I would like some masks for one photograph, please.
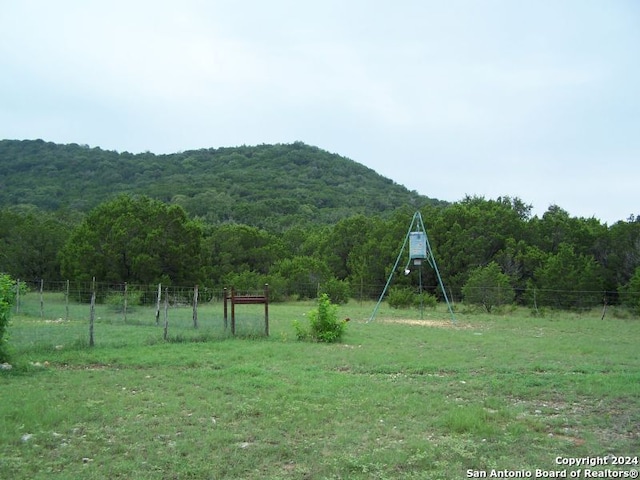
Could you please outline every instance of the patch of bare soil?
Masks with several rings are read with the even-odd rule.
[[[376,319],[383,323],[389,323],[410,325],[427,327],[450,328],[460,328],[464,329],[473,328],[470,324],[459,322],[460,321],[453,322],[450,320],[435,320],[413,319],[382,318],[384,319]]]

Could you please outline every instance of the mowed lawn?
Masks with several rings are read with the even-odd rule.
[[[271,337],[252,334],[233,338],[203,324],[200,335],[174,334],[168,343],[162,340],[162,327],[131,320],[129,324],[102,318],[96,324],[96,347],[55,332],[66,328],[85,335],[87,320],[50,320],[37,342],[29,342],[28,330],[41,328],[46,319],[16,315],[12,321],[13,369],[0,372],[0,478],[5,479],[228,479],[454,479],[492,470],[563,470],[556,457],[640,456],[640,319],[610,313],[601,321],[601,311],[578,314],[556,312],[537,319],[524,310],[492,315],[458,313],[454,324],[443,307],[425,312],[392,310],[383,305],[373,322],[367,322],[374,304],[352,302],[339,308],[339,316],[351,319],[342,343],[327,345],[296,341],[293,320],[302,320],[315,304],[307,302],[270,305]],[[260,310],[251,321],[260,323]]]

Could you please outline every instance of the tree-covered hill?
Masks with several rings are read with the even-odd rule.
[[[357,214],[384,214],[406,205],[415,208],[443,203],[418,194],[378,174],[373,170],[347,158],[301,143],[194,150],[167,155],[119,153],[75,144],[63,145],[37,140],[1,140],[0,145],[0,207],[31,206],[50,211],[65,209],[85,212],[120,193],[143,194],[166,202],[182,205],[191,215],[199,217],[209,223],[236,222],[278,230],[294,224],[316,223],[327,224]]]

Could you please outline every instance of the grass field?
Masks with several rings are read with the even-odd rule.
[[[13,369],[0,372],[0,479],[80,478],[87,479],[419,479],[456,479],[493,470],[530,471],[578,470],[555,464],[558,457],[640,456],[640,319],[600,317],[600,311],[591,314],[551,313],[535,319],[525,310],[496,315],[459,313],[454,325],[444,308],[426,311],[422,320],[418,311],[393,311],[383,305],[373,322],[366,323],[375,305],[352,303],[340,307],[339,315],[351,318],[343,343],[330,345],[298,342],[292,323],[314,308],[313,302],[270,305],[271,337],[260,337],[260,308],[238,320],[253,326],[234,339],[221,328],[221,304],[204,305],[199,313],[200,329],[192,329],[190,308],[170,311],[169,342],[162,341],[162,327],[154,326],[152,309],[137,308],[124,323],[120,313],[98,312],[95,348],[87,348],[87,306],[75,306],[68,322],[61,311],[50,310],[45,319],[35,311],[12,318]]]

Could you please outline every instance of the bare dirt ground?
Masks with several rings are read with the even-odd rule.
[[[410,325],[427,327],[450,328],[456,328],[460,329],[473,328],[470,324],[458,321],[454,322],[450,320],[436,320],[414,319],[383,318],[377,318],[376,321],[378,322]]]

